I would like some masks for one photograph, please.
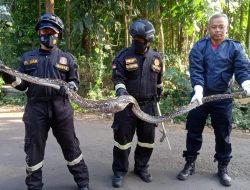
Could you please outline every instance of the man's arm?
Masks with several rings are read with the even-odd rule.
[[[205,82],[205,71],[204,60],[204,55],[202,55],[206,52],[202,52],[202,48],[200,47],[198,43],[196,44],[195,44],[191,51],[189,55],[189,68],[190,74],[191,84],[194,90],[194,94],[191,100],[191,102],[197,101],[200,104],[202,104],[203,92],[203,90]]]
[[[121,61],[117,56],[112,63],[112,80],[114,84],[116,93],[116,96],[127,95],[129,95],[128,94],[125,83],[126,78],[125,73],[125,68]]]
[[[9,74],[2,71],[0,71],[0,74],[5,83],[6,84],[10,84],[12,87],[17,89],[18,90],[23,91],[27,89],[27,82],[20,79],[20,78],[10,75]],[[20,69],[19,67],[18,71],[24,73],[22,72],[23,70],[20,65]],[[0,67],[1,65],[2,64],[3,64],[1,60],[0,61]]]

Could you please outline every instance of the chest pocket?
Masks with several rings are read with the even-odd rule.
[[[132,80],[137,78],[139,75],[139,69],[138,69],[139,67],[138,60],[134,57],[130,58],[125,59],[125,64],[127,65],[125,65],[127,72],[128,70],[127,75],[128,79],[132,79]]]
[[[125,64],[127,71],[133,71],[137,70],[139,66],[138,63],[137,59],[135,58],[127,58],[129,59],[125,59],[126,66]]]

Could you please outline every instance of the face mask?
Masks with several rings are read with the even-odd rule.
[[[52,35],[40,35],[39,37],[41,44],[42,44],[49,49],[51,49],[55,47],[57,43],[58,37],[56,37]]]
[[[135,52],[139,54],[144,54],[146,49],[148,48],[148,43],[147,42],[145,43],[140,43],[136,41],[133,41],[132,43],[135,49]]]

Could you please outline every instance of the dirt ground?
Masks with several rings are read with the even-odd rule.
[[[233,149],[233,158],[229,166],[229,171],[233,179],[233,186],[226,188],[221,186],[216,176],[217,168],[217,163],[213,163],[214,147],[214,135],[212,129],[207,127],[204,132],[203,145],[197,160],[196,169],[196,173],[188,180],[184,182],[176,180],[177,173],[183,168],[184,160],[182,157],[182,152],[185,148],[185,137],[186,133],[184,124],[179,124],[165,123],[168,132],[168,136],[172,149],[170,151],[166,142],[159,143],[160,133],[158,129],[156,131],[156,139],[154,151],[150,161],[150,170],[153,176],[153,182],[149,184],[143,182],[133,174],[133,153],[136,143],[135,137],[130,157],[130,168],[121,190],[196,190],[218,190],[222,189],[235,190],[248,190],[250,185],[250,133],[234,129],[231,138]],[[84,157],[89,169],[91,190],[106,190],[113,189],[111,183],[112,172],[111,168],[112,160],[113,136],[111,127],[112,121],[112,116],[108,116],[104,114],[75,114],[75,123],[76,133],[80,142]],[[9,190],[22,190],[26,189],[24,184],[25,172],[25,166],[23,148],[24,126],[21,120],[23,108],[21,107],[5,106],[0,108],[0,150],[1,154],[0,159],[0,189]],[[50,132],[47,144],[44,171],[44,190],[76,190],[72,177],[67,170],[65,166],[61,151],[55,139]]]

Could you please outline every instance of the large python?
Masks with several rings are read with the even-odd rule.
[[[136,116],[145,121],[151,123],[158,123],[168,121],[173,118],[182,114],[186,113],[195,108],[199,106],[198,102],[194,102],[187,105],[179,108],[172,112],[161,116],[153,116],[146,113],[141,110],[136,100],[133,96],[127,95],[101,100],[96,101],[84,99],[74,91],[68,88],[67,83],[64,81],[55,79],[41,78],[32,76],[19,72],[4,65],[0,62],[0,70],[11,75],[19,78],[26,81],[40,85],[51,87],[59,90],[62,85],[66,87],[69,98],[81,107],[88,109],[102,112],[107,113],[115,113],[121,111],[130,104],[132,104],[132,110]],[[208,96],[203,98],[203,103],[211,102],[212,101],[226,99],[233,98],[241,96],[245,96],[245,92],[235,92],[237,93],[225,94],[220,94]]]

